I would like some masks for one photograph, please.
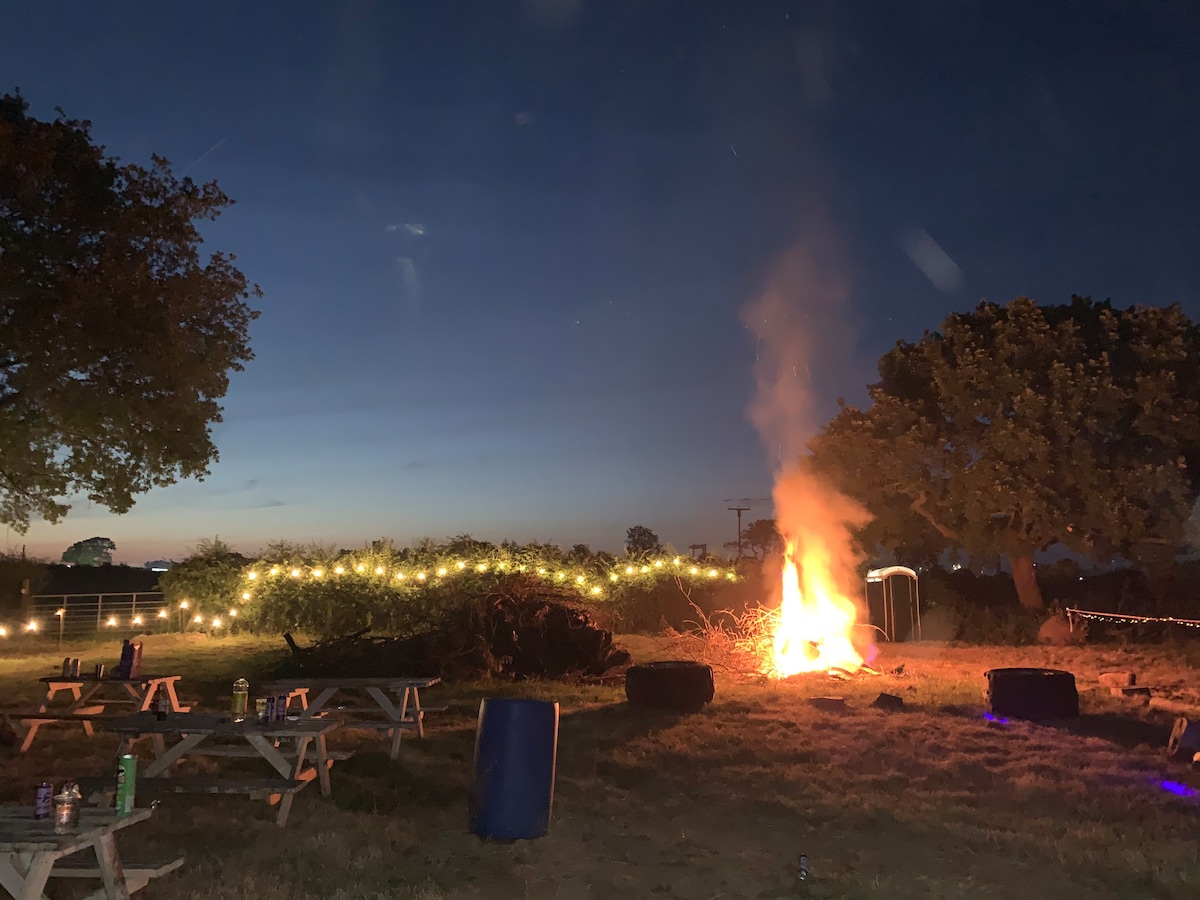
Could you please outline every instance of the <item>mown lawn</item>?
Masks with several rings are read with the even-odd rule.
[[[425,741],[405,739],[399,763],[388,761],[383,740],[364,732],[335,734],[331,746],[358,749],[356,757],[334,767],[332,802],[310,789],[300,794],[287,829],[277,829],[266,804],[239,798],[169,797],[148,826],[125,835],[131,843],[185,852],[188,865],[137,895],[151,900],[329,897],[412,898],[854,898],[1194,898],[1200,893],[1199,808],[1200,777],[1162,757],[1172,714],[1129,704],[1098,688],[1096,677],[1104,668],[1133,668],[1140,680],[1180,700],[1195,701],[1195,667],[1179,649],[979,648],[917,645],[886,647],[876,665],[885,673],[841,683],[810,675],[780,684],[738,684],[719,678],[717,701],[697,716],[650,715],[626,707],[620,687],[553,684],[463,684],[430,689],[424,702],[451,707],[428,717]],[[478,699],[502,694],[556,699],[563,705],[554,821],[550,837],[532,842],[484,843],[468,833],[466,807]],[[148,639],[146,669],[179,671],[182,697],[224,709],[232,680],[243,673],[254,683],[282,653],[278,638],[163,638]],[[991,723],[983,717],[983,671],[999,665],[1055,665],[1077,673],[1085,716],[1066,727]],[[37,781],[108,772],[114,764],[116,737],[59,728],[45,729],[26,758],[1,748],[0,800],[30,802]],[[11,644],[0,647],[0,702],[7,711],[28,710],[39,694],[36,677],[54,671],[68,653],[89,662],[115,662],[112,647],[78,646],[40,654]],[[906,710],[886,714],[867,705],[882,690],[903,696]],[[818,711],[807,698],[832,694],[846,697],[846,712]],[[665,652],[653,639],[633,638],[629,643],[640,660]],[[811,859],[812,878],[800,887],[794,877],[801,852]]]

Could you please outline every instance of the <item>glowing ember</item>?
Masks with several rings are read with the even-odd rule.
[[[823,547],[805,548],[798,568],[795,558],[796,546],[789,540],[785,553],[782,574],[782,595],[777,624],[773,636],[772,658],[769,673],[772,677],[783,678],[800,673],[826,671],[837,669],[854,672],[863,667],[864,659],[853,644],[853,635],[857,612],[855,603],[839,591],[832,578],[829,558]]]

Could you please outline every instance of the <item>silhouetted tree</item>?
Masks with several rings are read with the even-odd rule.
[[[62,562],[74,565],[82,565],[91,566],[108,565],[112,563],[112,554],[116,547],[115,543],[107,537],[94,537],[75,543],[62,553]]]
[[[1034,554],[1057,542],[1082,555],[1105,558],[1115,552],[1136,559],[1152,547],[1176,549],[1200,489],[1200,331],[1177,306],[1119,309],[1076,296],[1069,305],[1042,307],[1022,297],[1005,306],[983,302],[971,313],[950,315],[939,333],[928,333],[917,344],[902,341],[879,361],[880,381],[870,387],[871,406],[863,410],[847,405],[811,443],[810,463],[881,518],[889,517],[891,540],[900,530],[898,517],[920,516],[946,547],[961,548],[972,554],[999,553],[1009,558],[1020,603],[1039,609],[1043,604],[1033,565]]]
[[[632,555],[647,553],[656,553],[661,551],[662,547],[658,536],[647,527],[639,525],[628,528],[625,544],[626,552]]]
[[[63,117],[43,122],[28,115],[28,103],[18,95],[0,95],[0,520],[23,533],[34,516],[54,523],[70,510],[64,498],[77,493],[120,514],[131,508],[136,494],[189,477],[203,477],[218,456],[210,427],[220,420],[230,375],[253,356],[248,344],[248,324],[259,315],[245,301],[261,294],[221,252],[201,259],[198,220],[214,220],[231,202],[213,182],[202,186],[173,175],[165,158],[153,157],[151,166],[121,165],[91,140],[90,123]]]

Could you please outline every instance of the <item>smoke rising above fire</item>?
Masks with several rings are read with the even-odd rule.
[[[776,523],[789,548],[781,578],[772,579],[772,602],[781,608],[771,672],[778,676],[831,668],[858,668],[871,643],[854,628],[862,594],[852,530],[865,524],[870,517],[862,507],[811,473],[801,463],[809,439],[820,428],[817,383],[827,383],[851,360],[856,339],[849,306],[850,288],[833,241],[805,239],[792,248],[774,269],[762,294],[743,309],[743,322],[756,338],[756,393],[748,412],[775,466],[773,494]]]

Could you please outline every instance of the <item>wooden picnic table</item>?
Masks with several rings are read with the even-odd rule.
[[[326,735],[341,724],[328,719],[293,719],[263,724],[253,717],[241,722],[232,722],[228,716],[204,713],[171,714],[160,720],[153,713],[140,712],[133,715],[101,722],[104,728],[124,735],[124,751],[139,737],[154,736],[156,757],[138,776],[138,789],[150,792],[245,794],[255,797],[265,797],[273,806],[278,802],[277,824],[285,825],[296,793],[313,780],[318,780],[322,796],[331,796],[330,770],[332,759],[326,747]],[[167,776],[168,769],[185,756],[206,756],[261,757],[276,771],[278,777],[260,778],[200,778]],[[294,749],[276,746],[283,740],[295,741]],[[179,740],[168,746],[167,736],[177,736]],[[310,749],[314,759],[309,763]]]
[[[341,678],[300,678],[276,680],[263,685],[263,691],[270,694],[286,694],[289,698],[298,697],[301,708],[299,713],[300,719],[310,719],[325,713],[331,699],[341,691],[362,691],[375,701],[377,708],[342,710],[350,712],[383,712],[383,721],[347,721],[346,728],[367,728],[384,731],[392,738],[390,756],[393,761],[397,758],[402,735],[407,730],[415,731],[419,737],[424,737],[423,722],[424,713],[430,710],[422,707],[419,691],[440,683],[439,677],[345,677]],[[315,692],[315,697],[309,697],[309,692]]]
[[[79,722],[89,737],[94,733],[91,717],[104,712],[104,703],[93,703],[103,693],[117,693],[120,700],[132,700],[140,711],[149,710],[161,690],[172,712],[187,712],[189,708],[180,703],[175,686],[182,676],[176,675],[141,675],[131,678],[71,676],[54,675],[38,679],[48,688],[36,714],[20,717],[27,730],[20,748],[21,753],[28,752],[41,726],[58,722]],[[68,705],[54,704],[55,696],[60,693],[70,693],[72,700]]]
[[[112,811],[83,808],[80,812],[80,821],[70,834],[60,835],[54,833],[53,817],[35,820],[32,806],[0,805],[0,884],[11,896],[20,900],[40,900],[48,878],[99,878],[104,886],[88,896],[85,900],[126,900],[153,878],[177,868],[183,864],[182,857],[162,862],[131,865],[123,865],[115,839],[115,832],[148,819],[152,813],[150,808],[135,809],[131,815],[118,817]],[[87,848],[95,849],[95,865],[83,858],[67,858]]]

